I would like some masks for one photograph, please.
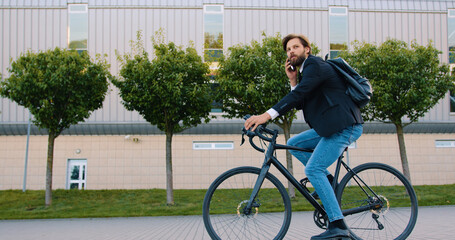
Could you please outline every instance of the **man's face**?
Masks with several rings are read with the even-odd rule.
[[[308,56],[309,54],[310,48],[306,47],[303,46],[299,38],[293,38],[287,42],[286,49],[287,54],[288,58],[293,66],[300,66],[303,62]]]

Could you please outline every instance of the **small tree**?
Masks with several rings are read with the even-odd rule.
[[[220,88],[218,98],[227,117],[234,118],[241,118],[247,114],[261,114],[269,109],[290,92],[290,87],[289,80],[284,70],[284,65],[287,58],[286,52],[283,51],[281,42],[282,38],[279,33],[274,36],[267,37],[264,33],[262,43],[253,40],[250,45],[238,45],[229,48],[229,56],[225,57],[220,63],[219,75],[217,79]],[[296,109],[285,114],[272,121],[283,129],[286,142],[290,137],[290,131],[292,123],[295,118]],[[286,157],[287,161],[287,169],[293,174],[292,155],[287,151]],[[288,183],[289,195],[295,198],[295,190],[291,183]],[[317,54],[319,51],[315,45],[311,45],[313,54]]]
[[[360,74],[368,78],[371,82],[374,92],[370,103],[363,111],[365,120],[379,121],[394,124],[396,128],[404,176],[411,180],[404,139],[403,128],[411,123],[415,122],[439,102],[454,85],[454,78],[450,75],[448,65],[440,63],[438,55],[442,54],[431,43],[426,46],[419,46],[416,42],[412,42],[410,46],[402,41],[390,39],[379,46],[367,43],[353,42],[354,50],[350,52],[343,52],[339,55],[358,70]],[[403,121],[405,116],[409,120]]]
[[[189,47],[184,50],[173,43],[164,44],[154,40],[153,45],[155,57],[151,62],[143,46],[140,32],[138,32],[138,38],[132,50],[138,52],[133,56],[127,54],[118,57],[122,64],[120,72],[121,80],[112,80],[113,84],[120,89],[120,95],[123,101],[123,105],[129,110],[135,110],[144,117],[144,119],[157,127],[166,134],[166,175],[167,203],[170,205],[174,204],[173,189],[172,158],[172,138],[174,134],[199,124],[204,120],[206,124],[209,120],[209,114],[211,110],[210,83],[207,75],[209,71],[208,65],[204,63],[193,47]]]
[[[37,53],[29,52],[20,56],[17,60],[13,62],[9,70],[11,76],[2,81],[0,87],[0,95],[8,98],[29,109],[34,117],[33,123],[39,127],[48,130],[48,145],[46,175],[46,184],[45,203],[48,207],[52,202],[52,178],[54,143],[63,130],[68,128],[72,125],[82,121],[90,116],[91,112],[101,107],[108,88],[109,67],[105,60],[99,59],[94,63],[86,52],[79,53],[75,51],[63,50],[59,48],[55,49]]]

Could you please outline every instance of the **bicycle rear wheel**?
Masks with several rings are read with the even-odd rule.
[[[415,225],[417,217],[418,209],[417,197],[413,188],[409,181],[396,169],[387,165],[379,163],[366,163],[353,169],[357,176],[350,172],[342,179],[337,189],[337,197],[344,214],[349,209],[361,207],[370,206],[372,209],[346,216],[345,219],[355,239],[406,239],[412,231]],[[362,180],[365,184],[360,181],[358,177]]]
[[[246,213],[244,209],[248,202],[253,188],[260,172],[260,168],[250,167],[239,167],[228,171],[219,176],[208,189],[203,202],[203,218],[206,229],[212,239],[282,239],[285,235],[289,227],[291,219],[291,206],[290,199],[285,188],[278,179],[268,172],[253,204],[253,208],[251,213]]]

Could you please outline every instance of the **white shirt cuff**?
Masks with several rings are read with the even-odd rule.
[[[267,112],[271,117],[272,120],[279,116],[279,113],[275,110],[272,108],[267,111]]]
[[[295,88],[296,90],[297,85],[295,86],[291,86],[291,90],[292,92]]]

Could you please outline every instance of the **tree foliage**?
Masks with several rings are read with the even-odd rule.
[[[149,55],[142,46],[142,41],[139,34],[134,51],[139,51],[133,56],[127,54],[118,57],[122,65],[119,74],[122,79],[113,80],[114,85],[120,89],[120,93],[124,106],[129,110],[139,112],[147,121],[156,126],[164,132],[178,133],[188,128],[209,120],[209,115],[212,100],[209,93],[210,85],[208,77],[208,65],[204,63],[193,47],[189,47],[184,50],[172,42],[167,44],[154,42],[153,46],[155,58],[150,60]]]
[[[403,127],[416,121],[438,103],[454,85],[454,78],[450,75],[448,65],[441,63],[438,56],[441,52],[434,47],[431,43],[426,46],[422,46],[413,41],[409,46],[405,41],[390,39],[379,45],[357,41],[353,43],[353,51],[347,52],[341,52],[339,56],[343,58],[361,74],[370,80],[374,91],[370,104],[363,111],[365,120],[392,123],[396,125],[404,174],[410,179],[403,136]]]
[[[207,75],[209,71],[208,65],[204,63],[193,47],[187,47],[185,50],[171,42],[165,45],[159,38],[159,33],[153,41],[154,57],[151,61],[149,55],[144,48],[140,32],[138,32],[137,41],[133,45],[134,54],[126,54],[118,57],[121,62],[120,79],[113,79],[113,84],[120,89],[120,94],[124,106],[129,110],[139,112],[147,121],[156,126],[162,131],[166,133],[166,155],[168,204],[173,204],[172,164],[171,145],[173,135],[203,122],[207,123],[210,119],[209,115],[211,108],[212,98],[210,94],[210,83]]]
[[[267,36],[263,33],[262,43],[254,40],[248,45],[238,45],[228,48],[229,55],[224,57],[220,62],[220,68],[218,72],[217,82],[219,83],[219,93],[217,97],[222,104],[222,109],[226,117],[235,118],[241,118],[247,114],[260,114],[266,111],[289,93],[290,89],[289,80],[286,75],[284,69],[285,62],[287,58],[286,52],[283,51],[281,42],[282,36],[278,33],[274,36]],[[280,126],[286,118],[289,120],[294,119],[295,111],[291,111],[273,121]],[[319,50],[316,46],[312,44],[312,48],[313,54],[317,54]]]
[[[402,118],[406,116],[408,120],[405,125],[415,122],[437,104],[453,86],[453,79],[450,75],[448,64],[441,64],[438,55],[442,53],[434,47],[431,43],[426,46],[420,46],[416,42],[412,42],[409,48],[408,44],[402,41],[390,39],[379,46],[367,43],[354,42],[354,50],[351,52],[343,52],[339,55],[346,60],[362,74],[370,80],[374,88],[374,93],[369,106],[366,110],[365,115],[368,120],[372,120],[384,122],[402,123]]]
[[[86,52],[79,53],[76,51],[72,51],[55,48],[56,49],[35,53],[29,51],[13,61],[9,70],[10,76],[0,83],[0,95],[9,99],[28,109],[34,116],[33,123],[40,128],[47,129],[49,133],[46,184],[46,205],[50,205],[52,200],[52,168],[54,139],[60,135],[63,130],[89,117],[91,112],[101,107],[108,88],[109,66],[105,60],[98,57],[97,62],[93,61]]]

